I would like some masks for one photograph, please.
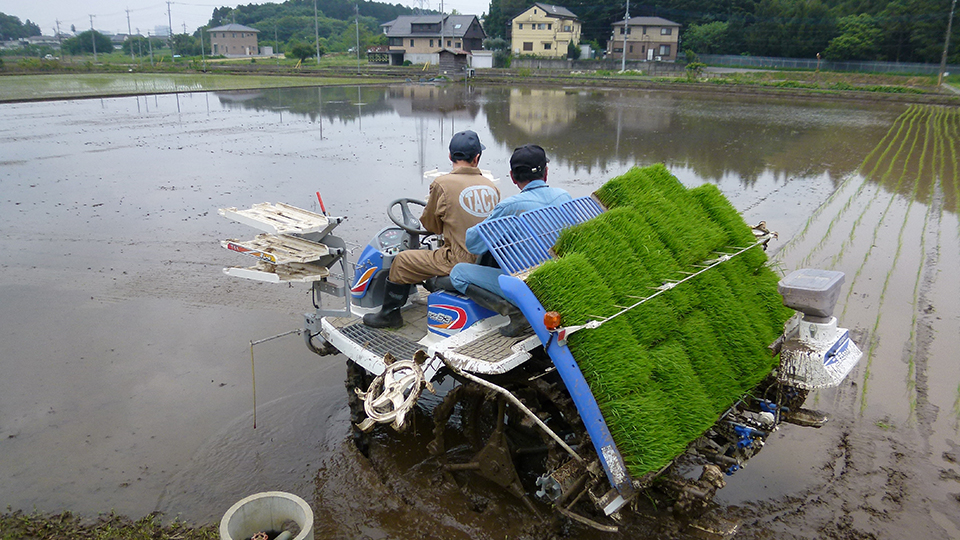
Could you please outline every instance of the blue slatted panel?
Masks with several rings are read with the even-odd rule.
[[[566,210],[560,206],[550,206],[526,212],[520,216],[521,218],[541,241],[545,246],[552,247],[556,242],[561,230],[577,223],[577,219]]]
[[[518,216],[506,216],[501,218],[482,222],[477,225],[477,230],[502,269],[512,276],[535,267],[550,258],[545,246]]]
[[[585,196],[559,205],[576,218],[576,223],[581,223],[598,216],[604,211],[598,202],[589,196]]]

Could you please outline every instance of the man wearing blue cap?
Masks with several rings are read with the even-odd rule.
[[[424,229],[443,237],[443,245],[435,250],[406,250],[396,255],[392,263],[385,290],[384,302],[380,312],[367,314],[363,318],[364,324],[375,328],[400,328],[403,324],[400,308],[406,303],[411,284],[419,283],[436,276],[447,276],[456,264],[463,262],[473,263],[477,256],[470,253],[465,244],[465,236],[467,229],[481,222],[489,215],[500,200],[500,190],[489,180],[482,175],[478,165],[484,147],[475,132],[468,130],[454,134],[449,145],[449,156],[453,169],[451,173],[438,177],[430,186],[428,200],[420,220]]]
[[[551,187],[546,184],[548,159],[540,146],[529,144],[516,148],[510,160],[510,177],[521,192],[502,200],[485,220],[490,220],[510,215],[518,215],[531,210],[563,203],[572,200],[569,194],[563,189]],[[510,324],[500,329],[501,334],[510,337],[518,336],[527,324],[517,308],[504,299],[498,280],[503,271],[499,268],[466,263],[456,264],[450,275],[450,281],[453,287],[460,292],[466,294],[485,307],[510,317]],[[472,253],[479,256],[488,251],[475,226],[466,231],[466,247]]]

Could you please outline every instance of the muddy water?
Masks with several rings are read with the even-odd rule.
[[[755,537],[828,535],[852,531],[880,536],[918,526],[944,539],[957,530],[957,453],[958,317],[956,268],[960,263],[956,203],[928,179],[908,189],[860,166],[875,148],[900,144],[887,133],[907,107],[678,95],[616,91],[401,86],[386,88],[297,89],[187,94],[0,106],[0,247],[7,255],[0,264],[0,501],[14,508],[138,514],[159,510],[191,520],[214,520],[237,499],[263,489],[291,490],[314,502],[321,537],[402,538],[419,535],[445,537],[541,536],[522,509],[506,497],[461,491],[442,482],[422,456],[424,429],[401,438],[382,437],[372,465],[344,443],[348,427],[341,357],[316,358],[293,336],[256,346],[257,426],[254,430],[249,342],[297,328],[310,300],[303,289],[240,281],[222,276],[221,267],[248,262],[219,247],[220,238],[249,238],[254,232],[217,216],[218,208],[278,200],[314,210],[319,190],[330,213],[348,217],[339,233],[358,246],[386,223],[384,208],[393,197],[426,195],[422,172],[446,166],[446,144],[453,132],[473,128],[487,147],[480,165],[504,179],[513,147],[532,141],[544,145],[550,157],[549,182],[582,196],[631,166],[663,162],[687,185],[715,182],[751,223],[763,219],[780,234],[778,259],[785,270],[807,264],[844,269],[853,292],[841,302],[845,323],[876,348],[845,386],[810,401],[836,418],[821,431],[787,427],[771,438],[769,446],[720,495],[721,511],[744,521],[744,533]],[[630,538],[654,534],[644,519],[626,525]]]

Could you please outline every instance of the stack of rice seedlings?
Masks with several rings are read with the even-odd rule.
[[[721,349],[733,368],[736,370],[742,392],[750,389],[766,376],[775,364],[775,360],[766,348],[769,343],[761,336],[757,336],[751,320],[758,315],[738,300],[734,295],[721,274],[714,271],[708,271],[689,282],[697,289],[701,302],[699,308],[708,318]]]
[[[695,312],[684,318],[682,323],[679,338],[688,354],[693,368],[696,372],[711,402],[715,418],[725,411],[737,399],[742,395],[742,389],[737,377],[737,371],[731,365],[717,339],[707,316],[701,312]]]
[[[625,241],[636,256],[641,259],[648,272],[648,280],[639,287],[637,296],[645,297],[655,292],[652,288],[662,285],[665,281],[681,279],[684,275],[681,270],[686,270],[673,258],[673,254],[663,243],[654,230],[637,210],[629,207],[621,207],[610,210],[602,215],[598,225],[611,237],[617,236]],[[673,294],[655,300],[667,302],[680,318],[692,309],[695,301],[683,290],[678,290]]]
[[[757,247],[670,290],[596,329],[574,333],[568,343],[594,394],[631,474],[637,477],[664,467],[716,420],[719,415],[766,376],[776,362],[766,349],[792,311],[783,307],[776,289],[776,275],[763,265],[767,257]],[[687,190],[661,166],[633,170],[607,183],[595,194],[610,209],[598,218],[563,231],[554,249],[560,258],[540,266],[526,280],[545,308],[560,311],[564,326],[577,325],[598,317],[606,317],[654,292],[653,287],[679,279],[705,261],[755,242],[749,227],[713,185]]]
[[[687,353],[679,340],[672,339],[650,350],[650,355],[654,362],[650,381],[663,392],[664,399],[671,405],[676,423],[676,429],[686,441],[692,440],[699,436],[717,420],[712,403],[695,370]]]
[[[631,305],[637,301],[637,297],[651,295],[653,288],[663,282],[656,280],[622,237],[620,231],[606,225],[604,215],[577,228],[575,241],[577,252],[584,255],[613,294],[616,306]],[[639,343],[648,347],[666,338],[677,331],[678,318],[668,303],[658,298],[644,306],[644,310],[632,310],[624,316]],[[555,251],[562,254],[573,240],[566,238],[559,243]]]
[[[665,178],[658,174],[658,170],[649,167],[644,169],[633,169],[626,174],[608,182],[594,193],[607,208],[618,206],[631,206],[639,211],[668,248],[673,252],[674,257],[681,266],[689,267],[706,259],[714,249],[723,244],[724,232],[708,218],[699,205],[693,204],[686,189],[674,177]],[[613,190],[613,194],[609,195],[607,189],[609,185]]]
[[[684,451],[689,441],[675,428],[677,422],[673,408],[662,391],[657,388],[650,388],[645,391],[632,394],[610,401],[598,401],[602,412],[608,424],[613,438],[630,473],[637,478],[651,472],[659,470]]]
[[[624,318],[615,318],[595,330],[579,332],[571,336],[569,343],[582,372],[589,382],[598,401],[624,395],[647,384],[652,367],[647,352],[633,339],[633,331]],[[594,318],[608,316],[616,312],[614,296],[583,254],[575,253],[556,261],[547,262],[527,278],[527,283],[536,293],[541,303],[549,309],[559,309],[565,325],[582,324]]]

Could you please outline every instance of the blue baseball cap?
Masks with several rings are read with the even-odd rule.
[[[469,161],[486,149],[484,145],[480,143],[478,135],[472,130],[466,130],[457,133],[452,137],[449,146],[450,155],[454,161]]]

